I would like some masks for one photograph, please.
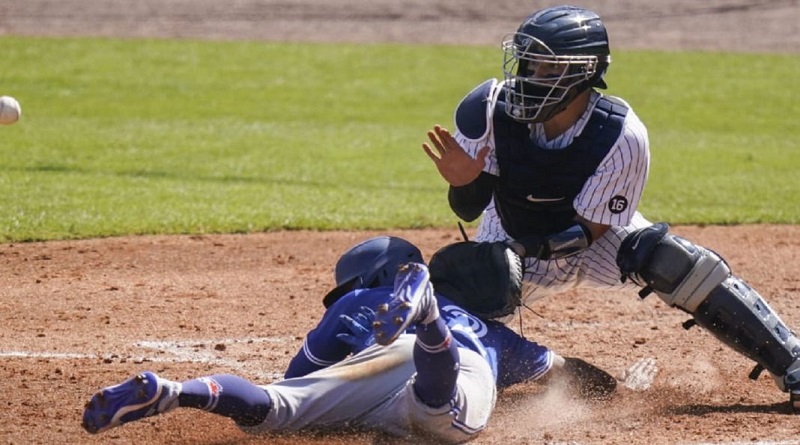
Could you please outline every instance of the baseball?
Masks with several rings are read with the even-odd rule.
[[[22,112],[19,102],[11,96],[0,96],[0,124],[5,125],[11,125],[18,121],[21,116]]]

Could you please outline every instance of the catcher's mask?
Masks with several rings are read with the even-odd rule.
[[[611,61],[609,45],[606,30],[599,16],[592,11],[571,6],[559,6],[542,10],[527,17],[515,33],[507,35],[502,42],[504,57],[503,69],[505,76],[504,88],[506,113],[515,120],[526,123],[545,122],[560,112],[578,95],[591,87],[607,88],[603,77]]]
[[[323,298],[323,303],[326,309],[344,295],[354,289],[369,288],[392,285],[399,267],[403,264],[410,262],[424,263],[420,250],[411,243],[401,238],[389,236],[379,236],[364,241],[352,247],[341,256],[335,267],[335,275],[336,287]]]

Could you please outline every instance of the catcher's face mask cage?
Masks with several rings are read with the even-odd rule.
[[[597,55],[557,55],[543,42],[529,35],[517,32],[506,36],[502,44],[504,55],[503,69],[505,77],[504,88],[506,113],[515,120],[526,123],[544,122],[563,110],[579,93],[598,83],[603,86],[600,79],[610,60],[610,56],[605,56],[602,61]]]

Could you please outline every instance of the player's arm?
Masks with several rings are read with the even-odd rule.
[[[423,149],[436,166],[441,176],[449,183],[448,200],[451,208],[457,216],[466,221],[473,221],[478,217],[490,202],[495,185],[497,172],[491,144],[491,116],[494,105],[493,99],[500,91],[498,83],[494,78],[480,84],[464,97],[457,107],[455,114],[455,133],[451,134],[447,129],[438,125],[428,132],[429,143],[423,143]]]
[[[564,385],[578,391],[580,395],[593,399],[604,399],[613,394],[617,386],[617,379],[605,371],[581,359],[573,357],[565,357],[546,347],[526,339],[513,332],[502,334],[504,339],[499,354],[497,384],[498,388],[503,388],[528,381],[551,382]]]
[[[552,369],[556,354],[548,348],[526,339],[522,337],[501,323],[492,321],[486,322],[488,334],[500,340],[497,352],[498,361],[497,370],[497,386],[501,389],[515,384],[542,378]]]
[[[360,300],[358,299],[361,289],[346,294],[327,309],[318,323],[305,337],[302,347],[291,360],[284,377],[288,378],[302,376],[327,367],[341,361],[353,352],[352,346],[340,339],[339,334],[348,333],[348,328],[341,320],[341,315],[351,315],[358,312]]]
[[[630,224],[641,200],[649,172],[649,142],[646,129],[631,109],[626,117],[623,133],[606,157],[587,181],[573,203],[576,213],[584,220],[598,225],[615,226],[624,226]]]
[[[470,222],[479,217],[483,211],[488,205],[491,199],[496,180],[496,176],[490,174],[482,171],[475,180],[468,184],[460,187],[450,186],[448,192],[448,201],[453,212],[460,218],[465,221]]]
[[[537,235],[521,238],[517,240],[513,240],[508,243],[516,253],[522,257],[533,257],[544,260],[548,260],[562,258],[576,254],[589,247],[593,241],[601,237],[610,229],[610,225],[592,222],[580,216],[576,216],[573,225],[562,231],[542,237]]]
[[[332,365],[345,358],[350,352],[349,347],[337,339],[335,333],[329,332],[329,329],[318,325],[315,329],[309,332],[304,340],[302,347],[291,360],[283,378],[289,378],[303,376],[315,371],[325,368]]]
[[[442,176],[449,184],[448,199],[451,208],[458,217],[466,221],[473,221],[478,217],[490,202],[496,180],[496,176],[483,171],[490,148],[486,146],[477,149],[476,158],[472,157],[458,141],[446,129],[438,125],[428,133],[430,144],[423,144],[423,148],[434,163]]]

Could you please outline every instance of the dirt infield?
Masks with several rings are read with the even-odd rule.
[[[376,232],[278,232],[246,235],[124,237],[67,242],[0,244],[0,340],[0,387],[4,395],[0,442],[12,444],[94,443],[205,444],[397,443],[380,435],[360,434],[249,437],[238,431],[229,420],[193,410],[182,410],[92,437],[79,427],[83,404],[94,390],[147,368],[176,380],[225,371],[267,383],[278,378],[322,310],[320,299],[332,283],[332,265],[341,251]],[[680,324],[689,317],[651,297],[641,301],[635,294],[572,292],[540,302],[523,315],[521,328],[525,335],[569,355],[581,356],[619,375],[639,358],[655,358],[660,371],[650,389],[641,392],[623,391],[610,402],[586,404],[532,383],[501,393],[495,418],[477,443],[572,444],[681,444],[720,443],[799,444],[800,419],[789,412],[786,400],[766,375],[753,382],[746,377],[753,365],[697,328],[685,331]],[[0,0],[0,34],[354,41],[411,41],[494,44],[528,12],[510,0],[491,2],[312,0],[289,2],[242,0],[223,2],[180,0]],[[607,20],[617,47],[732,49],[747,51],[796,51],[800,48],[799,1],[676,0],[610,1],[592,2]],[[800,254],[800,226],[747,225],[730,227],[674,227],[676,232],[723,255],[736,272],[762,293],[790,326],[800,326],[800,280],[796,272]],[[460,236],[455,229],[390,232],[418,243],[426,257]],[[745,35],[741,29],[765,31]],[[530,2],[531,10],[546,2]]]

